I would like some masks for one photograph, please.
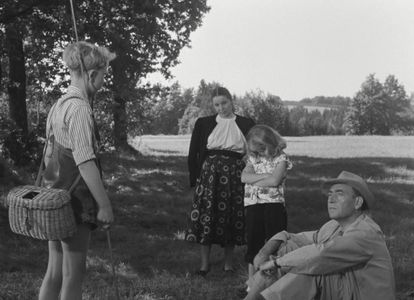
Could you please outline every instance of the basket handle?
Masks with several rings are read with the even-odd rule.
[[[52,122],[50,122],[49,130],[48,135],[46,139],[42,157],[41,161],[37,175],[35,183],[35,186],[40,186],[41,180],[43,176],[44,166],[44,161],[47,149],[49,143],[52,130]],[[57,103],[55,103],[52,107],[51,111],[50,116],[52,116],[55,109],[57,105]]]
[[[68,191],[69,194],[72,194],[73,191],[80,180],[81,176],[80,172],[71,186]]]

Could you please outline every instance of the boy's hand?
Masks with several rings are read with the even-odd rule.
[[[112,208],[111,206],[106,206],[104,207],[100,207],[98,211],[97,217],[98,221],[106,224],[110,224],[113,222],[114,218]]]

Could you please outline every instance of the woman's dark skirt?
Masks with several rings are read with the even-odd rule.
[[[218,244],[222,246],[241,245],[245,245],[245,231],[244,208],[244,186],[241,182],[241,173],[245,165],[240,156],[217,154],[209,154],[203,164],[199,179],[197,181],[190,218],[190,225],[186,235],[186,240],[204,245]]]

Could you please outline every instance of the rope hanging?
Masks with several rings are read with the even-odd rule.
[[[75,14],[74,9],[73,0],[69,0],[70,2],[71,12],[73,27],[76,42],[78,43],[79,41],[77,29]],[[89,80],[89,75],[87,72],[86,66],[85,66],[83,58],[81,53],[79,49],[79,53],[80,67],[82,76],[82,78],[84,74],[86,74]],[[90,105],[92,110],[93,110],[94,98],[93,96],[90,100],[89,98]]]
[[[70,0],[71,12],[72,19],[73,25],[73,27],[75,35],[76,42],[80,41],[78,40],[78,36],[76,22],[74,10],[73,2],[74,1]]]

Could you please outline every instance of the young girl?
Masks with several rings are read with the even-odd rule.
[[[245,168],[242,173],[241,180],[245,184],[245,194],[244,198],[246,225],[247,241],[247,251],[245,259],[248,264],[249,279],[255,272],[253,262],[255,256],[263,246],[267,240],[280,231],[286,230],[287,226],[287,215],[285,207],[284,188],[287,170],[292,169],[292,164],[287,157],[283,150],[286,146],[286,142],[277,131],[266,125],[256,125],[249,132],[247,136],[248,156]]]

